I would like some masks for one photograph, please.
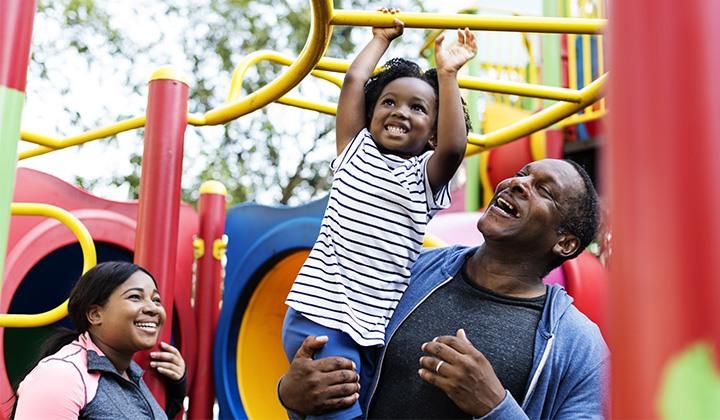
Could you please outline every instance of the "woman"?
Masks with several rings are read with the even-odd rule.
[[[185,364],[177,349],[163,341],[160,351],[150,353],[151,361],[150,366],[168,379],[167,412],[163,411],[142,379],[142,369],[131,359],[136,352],[152,348],[156,343],[166,316],[154,278],[147,270],[134,264],[125,262],[107,262],[96,265],[82,276],[70,293],[68,311],[76,330],[64,332],[48,341],[40,361],[24,379],[18,389],[14,415],[15,419],[36,418],[144,418],[165,419],[179,413],[185,393]]]

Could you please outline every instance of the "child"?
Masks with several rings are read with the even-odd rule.
[[[383,345],[386,326],[408,282],[411,267],[420,252],[427,223],[437,211],[448,206],[450,200],[447,185],[462,161],[466,145],[467,123],[456,77],[458,71],[476,52],[475,38],[468,29],[458,31],[458,43],[445,51],[441,49],[443,36],[438,37],[435,47],[437,70],[423,73],[416,64],[402,59],[391,59],[379,74],[370,76],[391,41],[403,33],[404,24],[395,18],[393,28],[372,28],[373,38],[355,59],[347,71],[337,107],[336,130],[337,158],[331,163],[335,176],[318,239],[294,283],[286,301],[289,307],[283,330],[283,340],[287,357],[291,359],[307,335],[328,336],[330,340],[316,357],[341,356],[353,360],[360,374],[372,374],[362,370],[363,347]],[[351,408],[328,414],[326,418],[354,418],[363,414],[357,401]],[[396,14],[395,9],[382,12]]]

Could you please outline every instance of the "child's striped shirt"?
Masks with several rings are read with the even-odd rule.
[[[363,129],[333,162],[334,178],[327,207],[318,238],[289,293],[286,303],[312,321],[327,327],[340,330],[348,334],[361,346],[384,344],[385,328],[409,281],[411,267],[420,252],[427,224],[437,211],[450,205],[450,197],[446,186],[433,196],[426,174],[427,163],[433,151],[407,159],[379,152],[368,130]]]

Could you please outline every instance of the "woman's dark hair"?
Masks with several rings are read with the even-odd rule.
[[[391,82],[399,78],[410,77],[419,79],[429,84],[433,89],[436,95],[436,109],[437,109],[439,98],[439,87],[436,69],[431,69],[424,71],[414,62],[401,58],[393,58],[385,63],[382,70],[369,78],[364,88],[365,96],[365,126],[369,128],[376,103],[384,88]],[[461,98],[466,127],[466,132],[469,133],[471,129],[471,125],[465,102]],[[434,127],[436,129],[437,120]]]
[[[96,305],[102,306],[106,304],[112,292],[135,273],[140,271],[146,274],[156,283],[151,273],[141,266],[129,262],[119,261],[99,263],[81,276],[69,294],[68,315],[72,322],[75,329],[60,328],[56,333],[45,341],[36,360],[25,373],[17,381],[14,388],[16,389],[29,372],[44,358],[53,354],[72,342],[81,334],[89,330],[90,325],[87,317],[87,313],[91,306]],[[10,418],[14,418],[16,398]]]

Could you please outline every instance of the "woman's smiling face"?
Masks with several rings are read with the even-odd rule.
[[[166,314],[160,299],[160,295],[152,278],[142,271],[136,271],[123,283],[114,290],[104,305],[93,307],[88,314],[92,325],[89,331],[104,343],[120,353],[131,355],[137,351],[149,349],[155,345],[159,337],[160,330],[166,319]]]

